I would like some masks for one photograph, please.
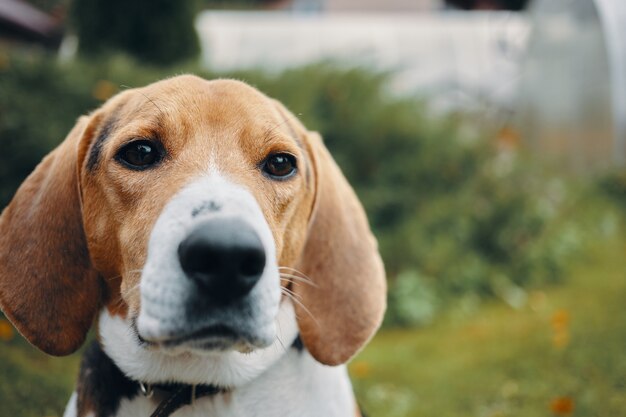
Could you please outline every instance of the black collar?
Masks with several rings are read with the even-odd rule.
[[[77,387],[77,407],[79,416],[93,414],[103,417],[111,417],[116,415],[120,404],[123,399],[131,400],[142,395],[152,399],[159,404],[149,417],[166,417],[197,399],[218,394],[228,390],[211,385],[193,385],[177,383],[155,384],[148,384],[133,380],[127,377],[103,350],[96,340],[91,345],[87,347],[83,355]]]
[[[145,396],[149,398],[157,395],[161,400],[158,406],[149,417],[167,417],[184,406],[192,404],[198,399],[207,396],[215,395],[226,391],[227,390],[211,385],[192,385],[176,383],[174,384],[154,384],[154,385],[137,382],[141,393]]]

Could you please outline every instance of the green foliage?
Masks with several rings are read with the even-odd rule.
[[[11,67],[0,73],[0,138],[2,149],[0,160],[0,204],[4,206],[22,180],[48,151],[66,135],[74,120],[89,107],[94,105],[93,100],[83,92],[77,93],[75,86],[62,76],[61,69],[47,64],[44,69],[30,59],[24,60],[11,60]]]
[[[97,89],[99,81],[112,77],[123,81],[126,85],[137,86],[157,80],[163,75],[146,69],[135,72],[131,63],[121,58],[108,60],[102,64],[89,65],[82,62],[66,65],[59,65],[52,59],[36,55],[17,55],[3,58],[9,65],[0,69],[0,141],[3,150],[0,156],[0,206],[4,207],[21,182],[48,151],[63,140],[79,116],[96,108],[102,101],[93,96],[98,94]]]
[[[194,0],[73,0],[71,11],[73,25],[78,35],[80,52],[91,57],[109,51],[122,51],[146,62],[163,65],[192,58],[199,54],[199,42],[194,27],[194,19],[196,8]]]
[[[601,188],[605,191],[607,195],[613,199],[621,206],[626,210],[626,171],[621,171],[605,176],[600,182]]]
[[[388,323],[404,326],[413,326],[430,324],[434,319],[437,313],[439,300],[431,287],[430,280],[425,279],[418,271],[407,270],[398,275],[389,290],[389,305],[391,306],[384,320]]]
[[[387,324],[410,325],[426,323],[451,300],[499,296],[512,305],[523,303],[526,288],[560,281],[569,256],[582,240],[580,230],[564,216],[572,202],[565,182],[534,169],[515,152],[500,150],[463,115],[432,115],[422,100],[389,95],[386,86],[387,75],[325,64],[320,64],[287,71],[277,76],[254,72],[234,74],[282,101],[310,128],[318,130],[363,202],[379,242],[390,280],[390,303]],[[216,76],[195,68],[172,68],[165,70],[142,67],[124,58],[114,57],[89,64],[79,61],[63,65],[39,56],[12,56],[9,67],[0,70],[0,135],[3,151],[0,155],[0,204],[5,204],[23,178],[52,146],[61,141],[79,115],[94,109],[106,96],[122,86],[140,86],[172,74],[191,70],[208,78]]]

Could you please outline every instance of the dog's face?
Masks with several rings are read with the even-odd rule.
[[[279,266],[293,265],[302,249],[315,196],[312,162],[296,121],[277,104],[243,83],[223,80],[210,83],[200,79],[187,77],[121,95],[106,106],[94,143],[87,150],[86,163],[81,175],[84,225],[92,260],[96,269],[103,272],[113,295],[109,309],[135,318],[141,340],[168,348],[178,347],[251,349],[269,345],[275,338],[274,322],[281,296]]]
[[[290,298],[294,304],[298,327],[305,346],[318,361],[328,364],[344,363],[364,344],[378,327],[384,310],[384,270],[360,204],[316,134],[307,131],[282,105],[241,82],[225,80],[207,81],[191,76],[182,76],[119,94],[90,116],[81,118],[66,140],[27,179],[0,219],[0,306],[29,341],[51,354],[67,354],[79,347],[98,310],[129,323],[141,349],[165,351],[170,354],[261,350],[275,343],[280,307]]]

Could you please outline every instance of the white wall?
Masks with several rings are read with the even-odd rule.
[[[521,15],[501,12],[484,13],[374,14],[302,14],[283,12],[204,12],[198,16],[196,25],[201,39],[203,64],[218,71],[258,67],[273,71],[329,58],[352,64],[364,65],[372,68],[395,70],[394,88],[400,92],[416,92],[433,96],[443,105],[470,105],[476,101],[489,100],[506,106],[511,104],[517,84],[520,54],[525,46],[528,30],[527,22]]]

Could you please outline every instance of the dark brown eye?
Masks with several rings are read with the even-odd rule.
[[[129,168],[139,170],[146,169],[162,160],[162,155],[157,146],[154,142],[147,140],[136,140],[122,147],[117,155],[117,159]]]
[[[269,176],[274,179],[285,179],[293,175],[296,171],[296,160],[293,155],[285,153],[277,153],[269,156],[265,161],[263,165],[263,171]]]

